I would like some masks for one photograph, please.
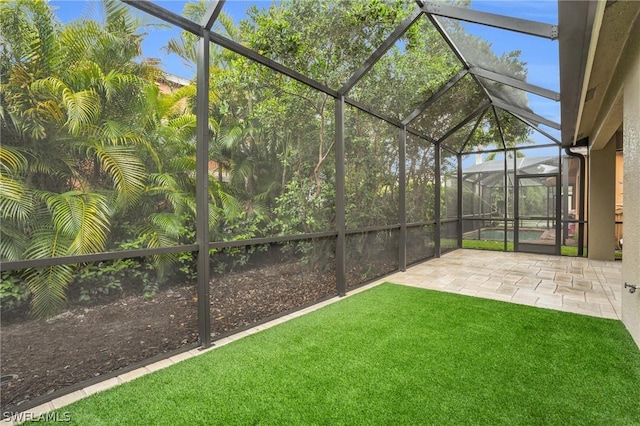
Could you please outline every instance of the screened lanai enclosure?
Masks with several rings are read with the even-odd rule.
[[[581,255],[585,232],[582,158],[561,150],[557,4],[545,2],[550,12],[500,2],[501,12],[487,8],[490,3],[362,0],[282,0],[271,2],[201,1],[68,1],[12,0],[1,2],[1,190],[2,408],[25,408],[185,350],[213,344],[220,338],[348,291],[408,266],[462,247],[558,254],[567,247]]]

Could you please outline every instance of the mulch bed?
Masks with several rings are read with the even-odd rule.
[[[152,300],[146,300],[140,295],[125,296],[101,305],[87,306],[72,306],[60,315],[49,320],[35,320],[22,317],[3,318],[0,341],[2,358],[0,370],[2,375],[17,374],[17,378],[2,385],[0,403],[1,408],[19,408],[19,405],[82,381],[108,373],[149,358],[197,342],[197,299],[195,285],[164,288]],[[334,270],[315,272],[298,263],[285,263],[230,273],[211,279],[211,305],[212,331],[214,336],[234,330],[336,293]]]

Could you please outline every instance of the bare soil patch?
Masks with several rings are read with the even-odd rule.
[[[18,378],[2,385],[0,403],[3,409],[14,408],[35,398],[122,368],[160,354],[170,352],[198,341],[197,328],[197,298],[195,285],[180,285],[161,290],[152,300],[146,300],[140,295],[124,296],[105,304],[89,306],[81,305],[71,306],[61,314],[50,320],[33,320],[23,313],[3,314],[1,329],[1,375],[16,374]],[[336,293],[334,270],[315,272],[298,263],[285,263],[230,273],[212,279],[210,284],[212,329],[214,336],[232,331],[272,316],[313,302]]]

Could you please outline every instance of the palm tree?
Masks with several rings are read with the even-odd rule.
[[[159,71],[146,63],[133,61],[141,55],[139,24],[124,4],[114,0],[103,0],[104,23],[86,20],[60,25],[45,0],[19,0],[0,4],[0,23],[3,27],[1,80],[2,104],[0,116],[4,144],[0,148],[2,188],[0,193],[3,221],[0,256],[6,260],[43,258],[100,252],[105,250],[114,215],[131,209],[138,204],[146,186],[147,172],[143,153],[153,156],[154,149],[144,137],[138,118],[144,116],[147,94],[152,84],[150,77]],[[72,266],[64,265],[24,271],[24,276],[32,295],[32,312],[37,316],[51,315],[61,307],[65,298],[65,289],[72,277]]]

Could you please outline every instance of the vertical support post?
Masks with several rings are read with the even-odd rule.
[[[202,345],[207,348],[211,344],[210,297],[209,283],[210,279],[208,242],[209,238],[208,209],[208,145],[209,141],[208,126],[209,81],[209,31],[203,30],[197,46],[197,84],[196,107],[196,233],[196,240],[198,245],[197,280],[197,289],[198,301],[197,305],[199,338]]]
[[[555,195],[555,223],[556,243],[557,255],[561,255],[562,221],[562,199],[567,197],[566,193],[562,198],[561,185],[561,174],[558,174],[556,178]],[[562,149],[559,145],[558,150],[558,158],[561,163],[559,169],[561,172],[562,168]]]
[[[547,210],[546,214],[547,218],[546,223],[547,228],[550,228],[549,217],[551,217],[551,196],[550,187],[547,187]],[[553,202],[555,200],[554,198]]]
[[[435,145],[435,207],[435,218],[436,222],[435,227],[435,257],[438,258],[441,256],[441,185],[441,147],[439,143]]]
[[[504,208],[504,213],[503,217],[504,221],[503,229],[504,229],[503,245],[505,253],[508,249],[508,240],[507,215],[508,197],[507,199],[508,191],[507,187],[508,181],[508,158],[507,160],[508,154],[507,146],[502,128],[495,106],[491,109],[493,109],[493,114],[496,121],[499,133],[501,142],[504,149],[504,159],[503,163],[504,167],[504,182],[503,186]],[[517,157],[515,148],[513,151],[514,160]]]
[[[406,126],[399,129],[399,214],[400,230],[399,253],[399,270],[405,272],[407,265],[407,225],[406,202],[406,147],[407,137]]]
[[[340,96],[335,103],[335,121],[336,125],[335,136],[335,156],[336,172],[335,177],[336,193],[335,197],[337,238],[336,245],[336,282],[338,295],[343,297],[346,293],[346,222],[345,181],[345,147],[344,132],[345,110],[345,103],[344,96]]]
[[[457,228],[458,248],[462,248],[463,240],[463,193],[462,154],[458,152],[457,157],[457,215],[458,219],[457,224]]]
[[[584,237],[585,233],[585,217],[586,204],[585,200],[587,180],[586,177],[586,160],[581,154],[579,158],[580,163],[579,198],[580,205],[578,207],[578,217],[579,221],[578,226],[579,233],[578,238],[578,257],[584,257],[584,249],[585,241]]]
[[[520,210],[519,203],[519,182],[517,166],[517,153],[514,149],[513,161],[514,183],[514,216],[513,237],[514,251],[519,251],[519,230],[520,226],[519,211]]]
[[[504,153],[504,190],[503,194],[504,200],[504,213],[503,217],[504,221],[503,230],[504,228],[504,251],[506,252],[508,249],[508,221],[507,223],[508,215],[508,198],[509,194],[508,189],[508,162],[507,155],[509,151],[505,150]],[[514,155],[515,157],[515,151],[513,151]]]
[[[564,218],[566,213],[566,217],[565,221],[569,219],[569,199],[568,195],[569,189],[569,169],[570,163],[569,158],[563,157],[561,151],[559,158],[561,162],[562,178],[562,218]],[[561,222],[562,234],[562,245],[566,244],[568,236],[569,222]],[[576,194],[573,194],[574,199],[575,201]],[[574,218],[575,220],[575,213]]]

